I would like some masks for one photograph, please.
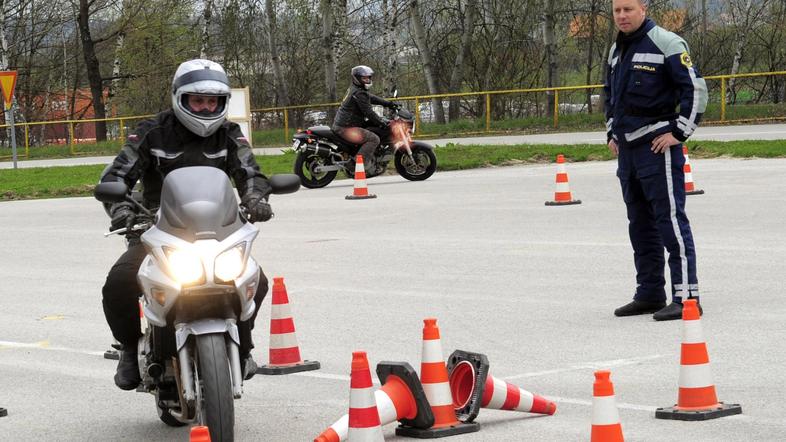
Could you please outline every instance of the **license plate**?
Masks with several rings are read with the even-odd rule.
[[[300,140],[294,140],[292,148],[296,150],[299,148],[300,144]]]

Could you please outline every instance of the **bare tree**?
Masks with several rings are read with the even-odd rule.
[[[768,5],[769,0],[728,0],[733,20],[737,28],[736,36],[735,49],[730,75],[734,75],[738,73],[740,68],[740,64],[749,33],[753,27],[759,23],[762,13]],[[731,78],[729,81],[726,99],[732,103],[736,101],[735,78]]]
[[[465,59],[469,57],[472,43],[477,12],[477,0],[467,0],[465,8],[463,26],[460,44],[450,78],[448,91],[453,92],[460,92],[464,76]],[[451,122],[457,120],[460,115],[460,97],[454,97],[450,99],[449,112],[449,119]]]
[[[278,49],[277,35],[278,29],[276,21],[276,15],[273,0],[265,0],[265,7],[268,20],[268,35],[269,47],[276,88],[276,93],[279,106],[289,106],[289,93],[286,81],[283,74],[280,61]]]
[[[334,25],[335,21],[333,13],[334,9],[332,0],[320,0],[320,11],[322,15],[322,48],[324,63],[324,77],[326,94],[328,102],[335,102],[337,99],[336,81],[337,65],[337,58],[334,49],[334,41],[336,37]],[[336,110],[331,107],[328,111],[328,120],[332,121],[335,117]]]
[[[91,14],[90,7],[94,2],[89,0],[79,0],[77,20],[79,32],[81,39],[84,59],[90,87],[95,118],[99,120],[106,118],[106,113],[103,94],[103,81],[100,70],[100,62],[96,54],[96,42],[91,35],[90,22],[90,18]],[[100,142],[107,139],[106,121],[95,121],[96,140]]]
[[[557,80],[557,47],[555,33],[555,0],[545,0],[543,19],[543,31],[546,60],[546,87],[552,87],[556,86]],[[548,92],[547,109],[547,115],[552,116],[554,112],[554,108],[555,96],[553,92]]]
[[[427,41],[426,34],[420,15],[418,4],[418,0],[409,0],[410,16],[410,23],[413,34],[413,38],[420,54],[423,72],[429,93],[433,95],[439,93],[436,79],[434,75],[432,57]],[[445,124],[445,117],[441,99],[432,99],[432,108],[436,123],[441,124]]]
[[[208,58],[210,43],[210,31],[212,20],[213,0],[205,0],[202,16],[202,26],[200,54],[200,58],[204,59]]]

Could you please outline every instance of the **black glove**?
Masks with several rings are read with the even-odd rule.
[[[110,210],[111,218],[111,222],[110,231],[114,231],[126,227],[129,231],[134,224],[135,214],[130,204],[121,202],[122,203],[117,203],[111,206]]]
[[[273,216],[273,212],[270,205],[268,203],[259,193],[249,193],[242,197],[241,203],[246,209],[248,213],[249,222],[264,222],[270,220]]]
[[[387,128],[385,127],[389,127],[390,123],[390,121],[388,118],[382,117],[381,119],[380,117],[381,127]]]

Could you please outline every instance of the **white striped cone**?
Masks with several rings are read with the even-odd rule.
[[[374,391],[374,397],[379,417],[380,425],[383,426],[398,420],[397,416],[397,412],[393,401],[388,394],[381,390]],[[349,415],[345,414],[334,423],[314,440],[314,442],[341,442],[347,440],[349,420]]]
[[[368,193],[368,189],[366,183],[366,177],[363,159],[362,155],[358,154],[356,157],[356,161],[354,177],[354,181],[353,194],[345,197],[347,199],[363,199],[376,198],[376,195]]]
[[[712,378],[709,358],[701,325],[701,316],[696,299],[685,299],[683,303],[683,314],[682,318],[683,326],[680,366],[678,404],[668,409],[660,408],[656,410],[656,418],[687,420],[702,420],[742,413],[739,404],[725,404],[718,401],[714,384]]]
[[[424,323],[422,347],[421,380],[426,396],[434,414],[435,422],[432,428],[438,428],[460,424],[455,414],[449,383],[449,379],[443,356],[439,331],[436,318],[426,318]]]
[[[351,374],[350,403],[348,418],[348,427],[347,440],[351,442],[369,442],[384,441],[379,415],[375,399],[368,360],[365,351],[355,351],[353,355]]]
[[[547,201],[545,205],[559,205],[580,204],[581,200],[573,200],[572,197],[569,185],[568,175],[566,171],[564,156],[561,154],[557,156],[557,169],[554,201]]]
[[[698,190],[695,188],[695,184],[693,180],[692,169],[689,159],[688,152],[688,147],[685,145],[683,145],[683,152],[685,160],[683,169],[684,175],[684,181],[685,191],[686,195],[704,194],[704,190]]]
[[[606,370],[600,370],[595,372],[595,382],[593,386],[592,416],[591,421],[591,442],[621,442],[624,440],[612,382],[610,380],[610,371]]]
[[[535,413],[553,415],[556,410],[556,404],[542,397],[517,386],[495,377],[489,374],[487,377],[481,403],[482,408]]]

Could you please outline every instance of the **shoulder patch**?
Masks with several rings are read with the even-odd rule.
[[[692,67],[692,62],[687,50],[680,55],[680,60],[683,65],[689,68]]]

